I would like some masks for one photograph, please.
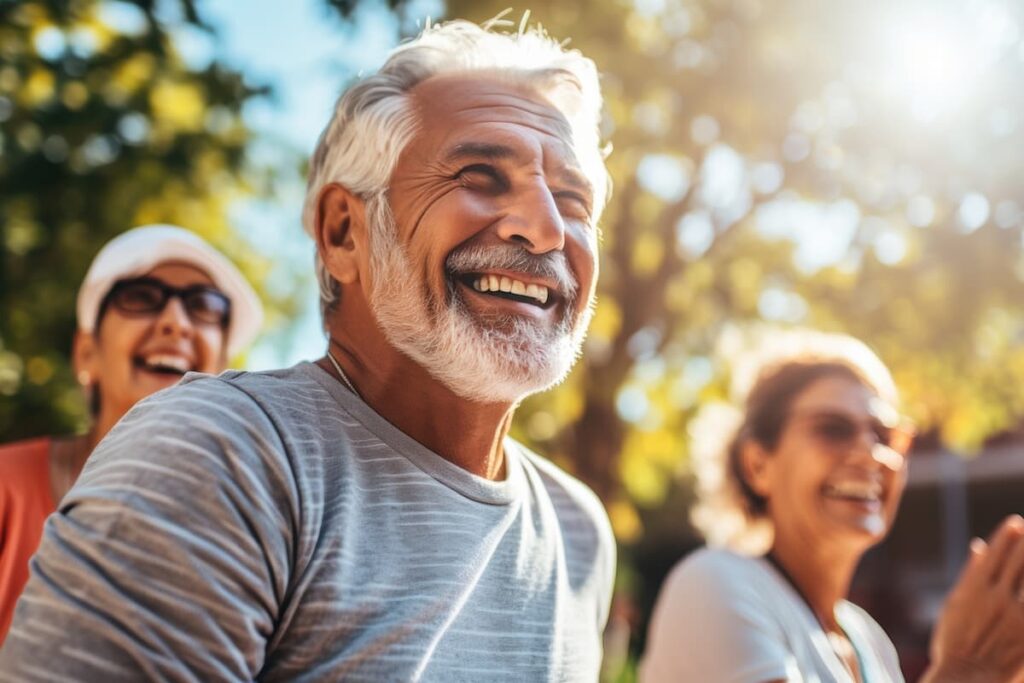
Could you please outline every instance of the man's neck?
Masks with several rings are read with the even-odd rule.
[[[506,471],[503,444],[511,423],[515,404],[482,404],[465,400],[440,383],[415,362],[400,354],[391,354],[371,359],[365,357],[353,348],[332,343],[330,350],[361,399],[398,429],[432,451],[473,474],[492,480],[504,479]],[[345,385],[330,360],[325,357],[316,363]]]

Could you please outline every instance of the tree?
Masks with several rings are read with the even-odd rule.
[[[66,432],[82,425],[86,410],[68,364],[77,289],[93,256],[108,239],[135,225],[156,222],[179,223],[199,232],[241,264],[255,282],[265,267],[230,229],[226,214],[228,203],[255,190],[244,160],[249,134],[240,116],[243,103],[266,92],[216,61],[201,66],[188,64],[175,48],[174,31],[208,32],[192,0],[171,3],[82,0],[28,0],[0,5],[0,227],[2,231],[0,283],[0,432],[5,442],[22,436]],[[291,302],[278,298],[276,307],[287,309]]]
[[[661,503],[687,455],[687,422],[707,399],[723,396],[729,363],[713,354],[723,329],[757,321],[803,324],[855,334],[874,346],[893,367],[914,417],[951,443],[970,448],[1022,418],[1021,302],[1021,188],[1013,180],[1020,135],[1021,71],[1012,6],[929,3],[926,14],[911,3],[729,0],[582,3],[568,0],[547,7],[534,18],[595,60],[603,75],[608,135],[616,149],[608,161],[616,189],[604,219],[600,302],[582,364],[563,388],[530,401],[521,410],[520,433],[548,453],[554,453],[586,480],[608,504],[620,540],[637,539],[642,530],[634,506]],[[979,33],[987,60],[955,84],[933,80],[919,44],[934,16],[944,17],[957,39]],[[452,1],[447,14],[479,21],[499,13],[502,4]]]

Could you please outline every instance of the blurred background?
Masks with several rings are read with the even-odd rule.
[[[900,519],[889,540],[864,560],[853,597],[875,615],[897,644],[909,681],[924,667],[929,630],[973,534],[985,535],[1004,514],[1024,511],[1024,184],[1019,181],[1024,134],[1024,6],[1012,0],[860,0],[551,0],[533,8],[531,18],[596,61],[602,74],[615,190],[603,220],[601,297],[583,360],[563,387],[528,401],[517,414],[516,435],[589,482],[608,507],[621,547],[618,595],[608,633],[606,679],[632,681],[650,607],[666,570],[701,541],[691,527],[690,425],[703,406],[727,397],[731,360],[769,328],[798,325],[851,333],[869,343],[893,369],[909,414],[921,427]],[[507,7],[507,1],[199,0],[0,0],[0,442],[78,429],[87,410],[68,364],[76,290],[94,253],[112,236],[137,224],[167,221],[195,229],[235,259],[256,284],[271,312],[263,339],[235,366],[261,370],[323,355],[309,240],[299,225],[305,162],[340,90],[429,18],[489,19]],[[517,24],[526,6],[507,15]]]

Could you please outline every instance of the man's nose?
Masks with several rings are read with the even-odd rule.
[[[158,316],[156,323],[157,329],[162,333],[172,335],[191,336],[193,329],[193,324],[182,299],[178,296],[171,296],[166,303]]]
[[[565,241],[565,225],[554,197],[545,183],[538,182],[516,199],[516,203],[500,222],[498,228],[499,236],[505,241],[519,244],[532,253],[539,254],[563,249]]]

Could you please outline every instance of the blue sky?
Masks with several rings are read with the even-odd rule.
[[[343,22],[320,0],[250,0],[244,4],[229,0],[206,0],[199,5],[203,18],[217,29],[216,38],[190,28],[176,34],[176,41],[186,60],[198,67],[215,57],[243,73],[252,82],[272,85],[275,96],[251,102],[244,113],[247,124],[257,135],[250,154],[255,164],[280,167],[285,180],[278,197],[271,200],[242,202],[233,207],[232,218],[236,230],[247,237],[255,249],[274,258],[277,267],[266,286],[293,286],[289,273],[312,273],[313,244],[301,229],[300,214],[305,182],[295,171],[300,160],[309,156],[329,116],[338,93],[355,74],[376,68],[398,40],[398,22],[377,3],[362,3],[351,23]],[[279,367],[322,356],[326,343],[320,328],[315,285],[310,277],[301,296],[307,309],[289,328],[266,334],[251,352],[246,365],[251,369]],[[430,3],[423,3],[424,14],[430,11]]]

